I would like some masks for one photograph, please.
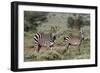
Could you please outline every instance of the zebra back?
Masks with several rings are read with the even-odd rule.
[[[34,36],[35,45],[38,46],[39,44],[42,48],[44,46],[49,47],[53,45],[54,43],[54,41],[51,34],[38,33],[37,32]]]

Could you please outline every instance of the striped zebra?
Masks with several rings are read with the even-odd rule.
[[[50,34],[38,33],[37,32],[34,36],[35,46],[37,46],[37,51],[39,52],[41,48],[41,47],[45,47],[50,48],[54,45],[54,42],[56,38],[56,35],[52,33]]]
[[[78,46],[78,50],[80,54],[80,46],[83,39],[84,41],[84,35],[83,30],[81,30],[79,36],[76,36],[72,34],[68,35],[70,36],[64,37],[64,40],[67,46],[67,51],[69,48],[69,46]]]

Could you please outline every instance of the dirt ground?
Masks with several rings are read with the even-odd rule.
[[[34,48],[36,47],[32,48],[26,48],[24,49],[24,53],[29,53],[30,54],[38,49],[36,48],[38,47]],[[60,48],[65,47],[61,45],[57,45],[53,47],[50,47],[54,49],[55,48]],[[49,49],[46,47],[41,47],[40,51],[45,51]]]

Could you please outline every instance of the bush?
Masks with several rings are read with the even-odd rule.
[[[27,49],[31,48],[32,45],[33,47],[32,49],[37,49],[35,48],[34,48],[34,42],[33,38],[34,34],[38,32],[42,32],[47,34],[53,32],[55,32],[57,36],[57,39],[55,40],[55,44],[53,48],[53,50],[49,50],[43,51],[38,52],[34,51],[30,53],[25,51],[24,57],[25,59],[23,60],[28,61],[37,61],[54,60],[62,60],[67,59],[65,60],[74,59],[88,59],[90,56],[90,22],[89,24],[90,20],[90,17],[89,16],[91,15],[85,14],[86,15],[82,14],[78,14],[68,13],[64,14],[66,13],[61,14],[63,13],[45,12],[35,12],[31,11],[27,12],[26,10],[24,17],[24,26],[25,24],[24,29],[24,48]],[[70,49],[74,49],[73,48],[69,48],[70,50],[72,51],[66,51],[66,47],[64,41],[64,37],[68,36],[71,32],[74,35],[79,35],[79,29],[82,27],[83,30],[86,30],[84,31],[85,33],[85,37],[84,41],[83,41],[81,46],[80,49],[81,50],[80,55],[76,55],[77,49],[76,47],[75,50],[72,50]],[[51,27],[55,28],[55,31],[53,28],[51,31]],[[70,29],[69,27],[70,25]]]
[[[29,48],[33,46],[34,46],[34,42],[33,37],[34,33],[30,32],[24,32],[24,48]]]

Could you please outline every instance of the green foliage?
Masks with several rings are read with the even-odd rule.
[[[41,25],[41,23],[46,21],[47,17],[46,19],[46,14],[48,13],[36,12],[28,11],[24,11],[24,31],[28,31],[26,32],[31,31],[35,32],[36,31],[36,27],[39,25]]]
[[[74,59],[89,59],[90,57],[90,15],[88,14],[81,14],[65,13],[47,12],[37,12],[29,11],[25,11],[24,14],[24,46],[25,50],[24,55],[24,61],[43,61],[48,60],[46,61],[53,60],[62,60],[67,59],[65,60]],[[35,50],[32,51],[32,49],[36,49],[34,46],[34,42],[33,37],[36,32],[51,33],[53,32],[56,33],[57,37],[55,41],[55,44],[53,48],[52,49],[54,50],[50,50],[50,48],[47,50],[40,50],[40,52],[36,52]],[[77,54],[77,48],[76,46],[74,51],[72,46],[71,48],[70,46],[70,50],[69,51],[65,51],[67,46],[65,46],[64,37],[70,34],[71,33],[75,35],[78,35],[79,33],[79,29],[82,28],[84,30],[85,34],[85,40],[82,42],[80,55]]]
[[[74,19],[71,17],[69,17],[68,20],[68,26],[73,29],[74,25]]]
[[[57,45],[63,45],[64,40],[64,36],[66,35],[61,35],[63,36],[58,36],[60,37],[56,38],[55,43]]]
[[[44,51],[42,51],[38,52],[34,51],[31,53],[25,54],[25,58],[24,56],[26,62],[27,61],[44,61],[57,60],[63,60],[76,59],[89,59],[90,57],[90,51],[89,46],[90,48],[89,40],[84,40],[82,43],[81,47],[80,48],[80,56],[77,51],[78,50],[76,46],[73,50],[73,48],[70,48],[68,51],[64,52],[66,48],[66,46],[60,46],[56,47],[58,46],[52,48],[52,51],[51,49]]]
[[[48,50],[47,52],[43,52],[37,53],[38,52],[33,52],[33,54],[29,55],[26,57],[25,58],[29,60],[31,59],[35,61],[39,61],[48,60],[57,60],[62,59],[62,55],[61,55],[57,52],[56,51]]]
[[[31,32],[24,32],[24,48],[29,48],[35,45],[33,45],[34,43],[33,38],[34,34]]]
[[[73,14],[73,15],[68,17],[68,22],[67,20],[68,24],[68,28],[69,26],[72,30],[74,28],[80,30],[83,26],[88,25],[90,25],[90,19],[88,18],[91,18],[87,16],[89,15],[86,15],[82,14],[84,15],[78,14]]]
[[[62,59],[62,57],[58,52],[50,50],[46,51],[48,52],[45,52],[38,57],[37,56],[38,60],[44,59],[45,60],[57,60]]]

